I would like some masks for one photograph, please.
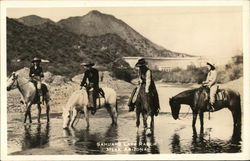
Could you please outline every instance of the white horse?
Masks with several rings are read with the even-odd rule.
[[[62,113],[63,119],[63,127],[64,129],[68,128],[69,124],[72,128],[74,125],[74,123],[76,119],[79,112],[83,112],[86,120],[87,126],[88,129],[89,125],[89,109],[87,108],[88,102],[88,96],[87,92],[85,88],[81,89],[83,90],[78,90],[73,93],[70,97],[66,105],[63,109],[63,115]],[[107,87],[103,87],[105,88],[102,88],[105,94],[105,98],[101,98],[96,100],[97,102],[96,104],[97,108],[100,107],[105,107],[109,113],[112,119],[112,125],[117,125],[117,96],[116,92],[112,89]]]
[[[31,113],[30,111],[31,107],[33,104],[37,104],[38,110],[38,123],[40,123],[41,107],[39,99],[36,92],[36,88],[34,84],[31,81],[19,76],[18,73],[14,72],[10,75],[10,76],[7,81],[7,89],[9,92],[12,88],[13,89],[17,88],[21,94],[25,105],[26,107],[26,111],[25,116],[24,123],[26,123],[27,116],[29,116],[30,123],[32,123],[31,117]],[[47,122],[49,122],[49,115],[50,107],[49,103],[50,99],[49,92],[46,85],[44,84],[42,84],[42,90],[43,100],[46,104]]]

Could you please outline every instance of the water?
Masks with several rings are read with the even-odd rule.
[[[174,153],[178,154],[183,153],[234,153],[241,152],[241,142],[236,142],[232,138],[233,128],[231,115],[229,111],[225,109],[212,114],[210,120],[208,120],[208,114],[205,115],[204,132],[200,134],[199,123],[197,119],[197,137],[193,137],[193,131],[191,126],[192,118],[191,110],[188,113],[188,108],[183,107],[185,112],[179,116],[181,120],[174,120],[170,113],[162,113],[156,117],[154,133],[150,136],[146,136],[142,125],[137,133],[135,123],[135,112],[127,112],[127,107],[119,106],[118,127],[111,126],[111,119],[105,109],[99,110],[95,115],[90,117],[90,128],[87,129],[85,120],[80,118],[75,127],[67,130],[62,129],[62,122],[61,113],[51,113],[51,121],[48,125],[44,114],[40,124],[35,123],[29,124],[22,124],[23,114],[17,113],[10,113],[8,117],[8,154],[13,155],[35,155],[86,154],[92,155],[103,154],[169,154]],[[159,91],[161,102],[162,107],[164,112],[169,111],[168,103],[168,99],[163,99],[174,95],[186,88],[162,87]],[[127,102],[119,100],[120,104]],[[36,117],[33,117],[33,122],[36,122]],[[121,98],[128,98],[126,95]],[[168,92],[166,95],[166,89]],[[32,116],[37,116],[33,114]]]

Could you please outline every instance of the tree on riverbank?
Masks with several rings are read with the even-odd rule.
[[[184,69],[186,70],[179,68],[175,68],[169,72],[156,70],[153,73],[154,79],[158,81],[176,83],[200,83],[206,79],[207,70],[206,67],[198,67],[191,65]],[[232,56],[231,62],[223,66],[220,66],[217,68],[218,72],[218,82],[221,83],[225,83],[230,81],[235,80],[243,76],[243,54],[241,55],[237,55],[233,57]]]

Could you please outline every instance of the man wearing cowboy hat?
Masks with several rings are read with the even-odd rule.
[[[216,85],[217,81],[217,73],[216,68],[214,64],[210,62],[207,62],[207,65],[209,69],[209,71],[207,75],[206,81],[203,82],[203,85],[208,86],[206,87],[210,88],[210,106],[208,106],[209,109],[207,110],[212,111],[216,110],[214,108],[215,98],[217,87]]]
[[[43,70],[41,66],[40,67],[41,59],[37,57],[35,57],[32,61],[32,66],[30,68],[29,76],[32,82],[34,82],[34,83],[36,87],[38,92],[39,98],[42,96],[41,85],[41,80],[43,76],[44,78]],[[41,102],[41,99],[40,100]]]
[[[96,100],[98,95],[99,85],[99,74],[97,69],[93,68],[94,65],[96,65],[92,62],[87,62],[89,63],[84,63],[80,64],[85,67],[83,68],[86,68],[86,70],[84,74],[84,76],[80,85],[82,89],[82,87],[86,87],[86,88],[88,92],[89,103],[88,105],[90,109],[91,107],[91,113],[94,115],[96,111]]]
[[[157,116],[159,112],[160,108],[159,101],[158,92],[157,92],[155,84],[152,77],[152,73],[150,69],[147,66],[147,61],[146,63],[145,59],[142,58],[140,59],[139,59],[135,66],[139,68],[139,84],[140,84],[139,88],[136,87],[133,91],[130,98],[128,105],[129,107],[129,111],[133,111],[135,107],[135,102],[138,101],[144,101],[144,105],[147,106],[153,107],[154,111],[154,115]],[[135,99],[133,98],[136,97]]]

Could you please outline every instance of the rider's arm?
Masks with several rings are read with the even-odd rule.
[[[208,85],[209,87],[213,86],[216,82],[217,78],[217,73],[218,72],[214,71],[212,73],[211,71],[210,81],[209,79]]]
[[[202,84],[207,84],[209,82],[210,76],[210,72],[209,72],[206,77],[206,80],[202,82],[204,83]]]
[[[86,85],[86,81],[88,76],[88,72],[86,71],[85,70],[84,76],[80,85],[81,86],[85,86]]]
[[[145,92],[148,93],[149,91],[149,87],[151,83],[152,79],[151,81],[151,72],[149,69],[146,73],[146,81]]]
[[[138,72],[138,77],[139,81],[138,79],[138,85],[140,86],[142,82],[140,69]]]
[[[31,67],[29,73],[29,77],[30,77],[34,76],[32,75],[34,71],[33,72],[33,67]]]
[[[42,67],[40,67],[40,77],[44,77],[44,75]]]
[[[96,79],[98,86],[99,84],[99,73],[97,69],[96,71],[97,75],[96,73],[96,77],[97,81]]]

